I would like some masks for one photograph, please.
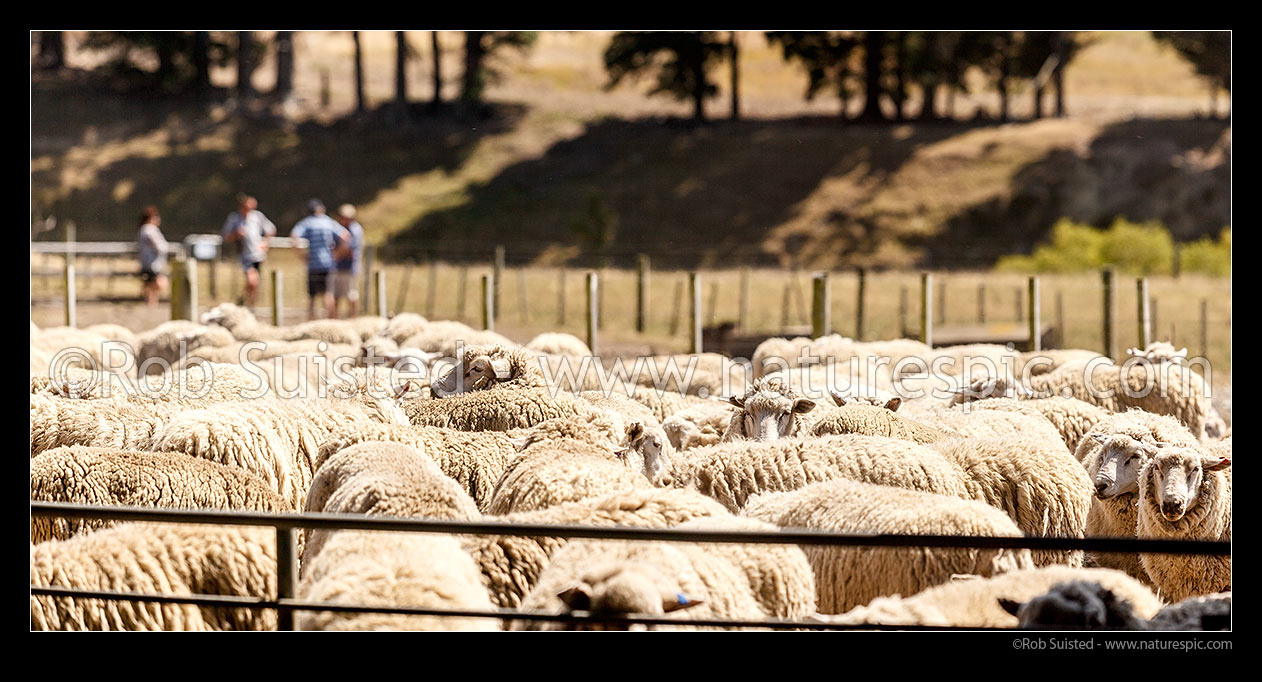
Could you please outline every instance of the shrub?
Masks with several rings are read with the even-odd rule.
[[[1063,217],[1053,228],[1050,243],[1039,245],[1031,255],[1013,255],[1001,257],[995,269],[1003,271],[1056,273],[1077,272],[1113,265],[1121,272],[1138,275],[1172,274],[1175,245],[1169,231],[1158,222],[1134,223],[1118,217],[1107,231],[1096,229]],[[1230,229],[1225,227],[1218,241],[1207,238],[1185,245],[1182,251],[1182,270],[1188,272],[1201,272],[1221,276],[1230,275]]]
[[[1183,245],[1181,252],[1181,271],[1186,272],[1194,272],[1223,277],[1231,276],[1231,227],[1224,227],[1221,232],[1217,241],[1207,237]]]

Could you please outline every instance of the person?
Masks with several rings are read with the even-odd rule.
[[[344,204],[339,208],[337,221],[346,230],[347,238],[340,240],[334,252],[335,259],[335,269],[333,283],[334,309],[335,313],[340,308],[342,299],[348,302],[348,319],[358,316],[359,293],[355,287],[362,270],[364,235],[363,228],[356,220],[356,208],[350,204]]]
[[[141,212],[140,225],[137,236],[138,254],[143,295],[148,305],[153,306],[157,304],[160,295],[166,284],[163,272],[166,268],[168,245],[160,229],[161,220],[158,209],[154,206],[148,206]]]
[[[261,211],[257,210],[257,200],[251,196],[243,194],[238,196],[238,209],[229,214],[223,227],[222,234],[226,242],[239,242],[241,251],[241,263],[246,279],[242,302],[247,308],[254,308],[261,277],[260,268],[266,257],[271,238],[276,234],[276,227]]]
[[[329,281],[330,273],[334,267],[333,251],[339,240],[348,239],[345,228],[327,216],[325,207],[319,199],[311,199],[307,206],[307,217],[298,222],[290,232],[291,239],[307,239],[307,246],[305,250],[308,270],[307,287],[309,298],[308,319],[314,319],[318,300],[322,302],[327,315],[331,318],[336,316],[335,304]]]

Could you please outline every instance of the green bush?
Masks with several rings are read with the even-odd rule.
[[[1183,272],[1194,272],[1223,277],[1231,276],[1231,229],[1227,226],[1221,231],[1217,241],[1207,237],[1183,245],[1181,252],[1181,268]]]
[[[1121,272],[1139,275],[1172,274],[1175,246],[1169,231],[1159,222],[1135,223],[1119,218],[1105,231],[1063,217],[1053,228],[1050,243],[1039,245],[1031,255],[1013,255],[1002,257],[995,266],[999,271],[1055,273],[1078,272],[1113,265]],[[1230,229],[1225,227],[1218,241],[1207,238],[1185,245],[1182,250],[1182,270],[1225,276],[1230,275]]]

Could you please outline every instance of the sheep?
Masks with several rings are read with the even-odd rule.
[[[617,445],[612,441],[592,443],[593,437],[586,435],[583,439],[549,439],[543,443],[528,443],[521,454],[510,460],[495,488],[488,506],[488,513],[497,515],[545,508],[564,502],[616,492],[624,492],[632,488],[652,485],[641,469],[632,469],[608,451]]]
[[[1148,625],[1147,621],[1135,615],[1132,603],[1119,598],[1110,590],[1097,583],[1081,580],[1076,580],[1054,585],[1050,591],[1023,603],[1001,597],[999,605],[1018,619],[1018,628],[1026,630],[1146,630]]]
[[[902,398],[881,390],[857,385],[852,385],[845,388],[829,391],[829,395],[836,406],[843,407],[849,404],[857,404],[882,407],[892,412],[897,412],[902,403]]]
[[[314,339],[326,342],[330,344],[353,345],[359,345],[363,340],[357,327],[344,320],[334,319],[318,319],[299,324],[287,329],[287,336],[297,339]]]
[[[405,340],[425,330],[431,323],[424,317],[416,313],[404,312],[395,315],[385,322],[383,326],[378,328],[374,335],[389,339],[400,345]]]
[[[76,445],[108,447],[131,450],[149,450],[154,434],[163,428],[165,422],[181,412],[177,404],[153,402],[147,405],[118,398],[100,399],[68,400],[45,394],[32,394],[30,398],[30,447],[32,456],[56,447]]]
[[[746,366],[717,353],[702,353],[694,355],[645,356],[639,357],[629,367],[620,360],[604,370],[607,374],[628,384],[664,391],[675,392],[702,397],[728,395],[745,389]]]
[[[1091,502],[1092,484],[1084,469],[1065,449],[1061,441],[1050,442],[1044,438],[1014,435],[997,438],[949,438],[928,445],[963,470],[969,498],[985,502],[1004,511],[1024,533],[1030,536],[1083,538]],[[1037,565],[1044,566],[1053,563],[1065,563],[1079,567],[1084,559],[1081,551],[1035,550],[1031,554]]]
[[[1231,593],[1227,592],[1186,599],[1162,608],[1148,623],[1148,630],[1207,631],[1231,630]]]
[[[673,486],[693,489],[713,498],[730,511],[738,512],[754,494],[794,490],[815,482],[844,478],[966,498],[968,488],[958,467],[928,447],[907,441],[877,436],[845,435],[808,439],[786,439],[773,442],[747,442],[723,443],[690,451],[690,455],[676,470]]]
[[[962,388],[953,394],[949,402],[952,406],[989,398],[1000,398],[1019,399],[1030,395],[1030,391],[1024,387],[1011,375],[1000,375],[998,376],[985,376],[974,379],[966,388]]]
[[[772,441],[784,437],[796,436],[803,432],[804,420],[799,417],[813,410],[817,406],[814,401],[801,396],[791,388],[777,380],[764,378],[755,381],[744,396],[733,396],[728,401],[738,409],[732,413],[728,427],[721,438],[723,442],[746,440]]]
[[[731,420],[733,408],[730,404],[708,399],[698,404],[675,412],[661,422],[661,427],[675,450],[684,451],[720,442]]]
[[[1035,413],[1045,418],[1059,433],[1068,450],[1072,453],[1076,451],[1083,438],[1098,422],[1110,414],[1100,407],[1073,398],[1047,397],[1048,398],[1022,400],[1017,402],[1006,400],[983,400],[972,403],[972,409],[977,410],[995,409],[999,410],[1022,411],[1028,414]]]
[[[626,449],[635,453],[636,458],[626,460],[636,468],[641,466],[647,478],[655,482],[667,479],[673,466],[674,452],[667,435],[649,408],[626,396],[615,392],[607,396],[598,391],[583,391],[578,396],[601,410],[605,416],[613,421],[618,432],[627,434]]]
[[[134,350],[140,347],[137,336],[133,331],[122,325],[110,323],[102,323],[88,326],[83,330],[89,333],[99,336],[109,341],[115,341],[121,343]]]
[[[751,497],[741,514],[780,526],[851,533],[1022,536],[1021,531],[1004,512],[982,503],[955,497],[841,479],[810,484],[797,490]],[[1028,550],[842,547],[806,545],[802,546],[814,570],[820,613],[840,613],[882,595],[911,594],[950,580],[956,573],[988,576],[1010,570],[1034,567]]]
[[[481,346],[501,346],[507,348],[516,348],[516,344],[506,337],[490,330],[476,330],[462,323],[454,321],[428,322],[421,331],[401,339],[396,336],[392,337],[400,347],[412,347],[427,352],[438,352],[443,357],[457,357],[462,347]]]
[[[571,524],[652,528],[672,527],[697,517],[726,516],[727,512],[717,502],[694,491],[641,487],[624,492],[583,499],[533,511],[508,514],[498,519],[508,523],[535,524]],[[531,590],[542,570],[549,564],[552,554],[567,543],[567,539],[547,536],[521,537],[493,535],[462,537],[462,545],[479,566],[493,603],[504,608],[519,608],[525,594]]]
[[[30,500],[35,501],[68,502],[83,504],[198,509],[237,509],[270,512],[294,511],[295,507],[279,496],[260,478],[241,470],[181,454],[145,452],[75,446],[50,450],[30,459]],[[112,520],[76,519],[42,516],[31,519],[31,543],[38,543],[51,539],[65,539],[82,532],[113,525]]]
[[[276,569],[275,533],[269,528],[157,523],[126,523],[84,535],[32,545],[30,553],[31,586],[175,595],[218,595],[275,599]],[[35,630],[272,630],[277,626],[273,610],[101,600],[31,595],[31,628]]]
[[[750,359],[753,367],[753,378],[757,380],[779,369],[786,369],[797,365],[791,364],[792,360],[798,357],[802,349],[810,347],[811,339],[806,337],[797,337],[790,339],[779,337],[773,337],[764,341],[757,346]]]
[[[1104,356],[1097,352],[1083,349],[1044,349],[1042,350],[1024,352],[1020,354],[1012,373],[1018,376],[1037,376],[1046,374],[1068,363],[1083,363]]]
[[[152,329],[137,335],[138,346],[135,352],[137,374],[160,374],[170,367],[178,366],[185,357],[197,351],[208,354],[212,348],[224,348],[234,345],[235,339],[229,331],[221,327],[196,323],[185,320],[174,320],[160,324]],[[221,361],[235,362],[236,355],[229,358],[224,357]],[[146,367],[146,362],[152,359],[156,360]]]
[[[965,403],[961,408],[941,410],[930,415],[922,415],[921,421],[924,425],[953,437],[976,438],[992,438],[1016,435],[1040,439],[1068,452],[1060,433],[1049,421],[1036,411],[1031,409],[1027,412],[1022,404],[1005,398],[993,398],[980,403],[988,403],[990,407],[977,410],[971,408],[972,403]],[[1012,410],[991,409],[1001,402],[1008,402]]]
[[[1137,533],[1140,538],[1231,541],[1231,460],[1226,455],[1205,453],[1197,446],[1171,445],[1160,449],[1141,469],[1139,483],[1139,506]],[[1160,595],[1172,603],[1196,596],[1231,590],[1231,557],[1215,555],[1177,555],[1140,553],[1140,562]]]
[[[66,367],[55,378],[45,372],[32,375],[30,379],[30,394],[41,394],[63,398],[82,399],[95,399],[137,391],[136,384],[129,377],[111,372],[91,370],[78,367]]]
[[[1097,423],[1089,437],[1083,439],[1075,454],[1091,478],[1095,495],[1087,520],[1087,534],[1093,536],[1136,537],[1138,519],[1139,473],[1146,461],[1157,453],[1159,446],[1167,444],[1196,444],[1196,440],[1182,424],[1172,417],[1152,414],[1135,409],[1105,417]],[[1092,557],[1098,565],[1125,571],[1134,578],[1146,582],[1148,578],[1141,565],[1138,555],[1133,553],[1097,553]]]
[[[688,395],[672,391],[661,390],[637,385],[630,395],[631,398],[651,409],[656,419],[664,424],[666,419],[680,411],[701,405],[707,405],[717,402],[712,398],[703,398],[693,395]]]
[[[535,337],[525,345],[524,349],[547,355],[560,356],[575,359],[594,356],[591,349],[581,340],[571,334],[561,333],[543,333]]]
[[[491,611],[492,607],[477,567],[455,539],[449,536],[408,533],[388,533],[342,530],[332,534],[318,556],[309,564],[304,564],[304,573],[297,598],[308,601]],[[495,619],[371,613],[344,613],[325,611],[299,611],[295,620],[297,630],[498,630],[498,623]]]
[[[1163,341],[1150,342],[1143,350],[1134,347],[1127,350],[1129,356],[1145,359],[1154,364],[1166,363],[1183,364],[1187,357],[1187,347],[1176,350],[1171,343]]]
[[[546,384],[536,357],[527,351],[498,345],[490,346],[466,346],[458,362],[430,385],[434,398],[444,398],[480,390],[514,390],[524,388],[545,388]]]
[[[204,313],[199,317],[202,324],[219,326],[230,332],[236,340],[246,341],[290,340],[290,335],[287,329],[258,321],[254,315],[248,308],[231,303],[223,302]]]
[[[1205,424],[1212,406],[1208,385],[1202,377],[1188,368],[1168,363],[1154,365],[1146,361],[1133,364],[1116,365],[1083,363],[1069,363],[1047,374],[1031,378],[1027,385],[1037,397],[1072,397],[1098,406],[1115,413],[1134,407],[1156,414],[1166,414],[1177,418],[1199,437],[1203,437]]]
[[[1063,566],[1049,566],[1040,568],[1007,572],[993,577],[957,580],[930,588],[914,595],[903,597],[880,597],[840,615],[818,617],[821,621],[844,624],[921,625],[975,628],[1015,628],[1020,621],[1003,606],[1004,601],[1023,603],[1047,592],[1058,584],[1073,581],[1085,581],[1097,583],[1131,605],[1134,614],[1143,619],[1152,618],[1163,604],[1149,588],[1119,571],[1099,568],[1075,568]]]
[[[479,391],[443,399],[413,399],[403,401],[403,409],[411,423],[418,426],[433,426],[470,431],[486,430],[505,431],[512,429],[529,427],[550,419],[587,416],[601,413],[598,409],[585,400],[564,394],[553,395],[549,389],[534,388],[509,391]]]
[[[904,417],[887,408],[855,403],[849,403],[844,406],[820,411],[803,435],[818,436],[852,434],[877,435],[901,439],[923,444],[932,443],[947,437],[948,434],[933,427],[912,419]]]
[[[457,482],[445,475],[421,449],[397,443],[368,441],[354,445],[332,456],[315,474],[304,504],[305,511],[445,519],[452,520],[478,520],[481,516],[474,501]],[[333,531],[317,529],[308,534],[302,556],[303,567],[319,554]]]

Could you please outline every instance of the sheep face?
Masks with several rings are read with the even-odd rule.
[[[741,410],[742,428],[746,438],[759,441],[772,441],[793,435],[796,431],[795,422],[797,415],[808,413],[816,406],[812,400],[799,397],[790,389],[778,383],[764,385],[761,380],[745,397],[730,397],[729,402]]]
[[[588,572],[579,583],[559,593],[558,596],[565,605],[567,612],[586,611],[594,615],[623,616],[634,614],[655,616],[701,605],[703,601],[687,597],[676,581],[651,564],[640,562],[610,564]],[[625,625],[593,623],[576,624],[576,629],[593,630],[626,629]],[[630,626],[639,630],[645,626]]]
[[[1145,622],[1134,614],[1132,605],[1098,583],[1083,581],[1073,581],[1055,585],[1050,592],[1034,598],[1022,604],[1005,598],[999,598],[1000,606],[1018,619],[1020,629],[1053,630],[1107,630],[1124,629],[1128,630],[1145,629]]]
[[[665,485],[670,485],[670,471],[672,466],[669,443],[664,437],[664,432],[647,428],[643,423],[637,421],[630,424],[627,428],[627,447],[636,451],[642,456],[644,463],[644,474],[651,481]]]
[[[1141,441],[1123,434],[1104,434],[1094,433],[1089,436],[1101,444],[1098,468],[1095,473],[1093,482],[1096,496],[1100,500],[1109,499],[1120,495],[1137,493],[1139,473],[1145,463],[1156,454],[1160,444]]]
[[[445,398],[473,391],[491,389],[496,383],[512,378],[509,358],[500,356],[480,355],[460,363],[453,367],[436,382],[430,386],[435,398]]]
[[[984,377],[973,380],[968,386],[957,390],[951,401],[953,405],[989,398],[1000,398],[1021,399],[1032,395],[1032,392],[1023,386],[1012,377],[1006,376],[998,377]]]
[[[1178,522],[1200,503],[1206,473],[1225,471],[1231,464],[1230,459],[1221,456],[1207,455],[1194,448],[1186,447],[1169,447],[1151,458],[1145,466],[1145,482],[1148,488],[1145,492],[1152,497],[1164,518],[1170,522]]]
[[[1168,363],[1181,364],[1186,360],[1187,347],[1177,350],[1168,342],[1152,342],[1145,349],[1131,348],[1127,351],[1130,356],[1143,358],[1154,364]]]

